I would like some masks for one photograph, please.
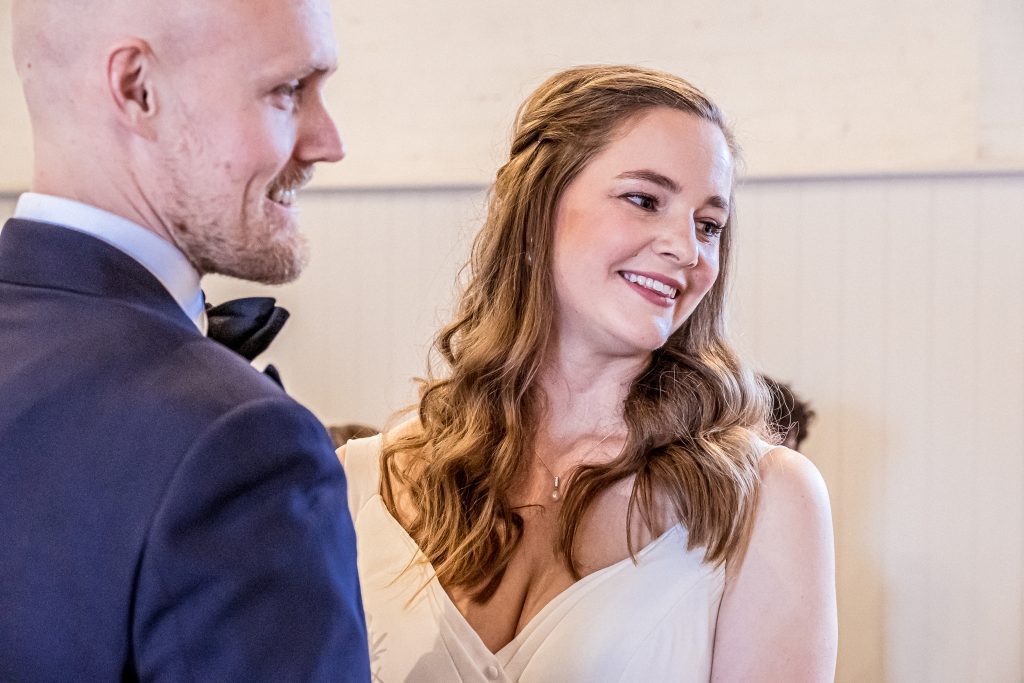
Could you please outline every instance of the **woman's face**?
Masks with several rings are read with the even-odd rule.
[[[709,291],[719,273],[720,233],[728,218],[733,176],[733,159],[720,127],[694,115],[659,106],[626,121],[607,144],[566,188],[557,206],[553,251],[553,277],[558,307],[559,342],[615,356],[646,355],[665,344]]]

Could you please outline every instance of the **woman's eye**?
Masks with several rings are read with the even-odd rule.
[[[645,211],[652,211],[656,209],[658,205],[657,199],[649,195],[638,193],[631,193],[624,196],[627,200]]]
[[[720,236],[724,229],[724,227],[713,221],[703,221],[701,224],[705,236],[710,237],[716,237]]]

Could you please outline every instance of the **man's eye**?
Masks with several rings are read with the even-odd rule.
[[[641,193],[629,193],[623,197],[638,207],[646,211],[652,211],[656,209],[658,204],[657,199],[649,195]]]
[[[283,98],[293,99],[298,95],[302,88],[301,82],[297,81],[293,81],[278,87],[273,91],[273,95]]]

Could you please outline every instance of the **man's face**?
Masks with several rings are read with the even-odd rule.
[[[163,88],[156,90],[159,117],[151,192],[156,209],[170,237],[202,273],[219,273],[266,283],[285,283],[298,276],[307,258],[307,246],[297,227],[295,192],[310,179],[315,162],[341,160],[344,151],[337,130],[325,109],[321,93],[326,79],[335,69],[337,58],[328,0],[237,0],[210,4],[196,40],[197,48],[163,69]]]

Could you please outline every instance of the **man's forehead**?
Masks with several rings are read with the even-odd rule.
[[[119,41],[131,38],[142,39],[152,51],[161,72],[185,78],[195,78],[198,72],[203,75],[202,81],[225,83],[229,79],[264,86],[274,78],[295,78],[296,71],[332,68],[338,58],[330,12],[312,11],[327,4],[327,0],[312,2],[285,0],[178,0],[168,3],[151,0],[131,0],[152,7],[150,15],[122,22],[96,46],[99,51],[108,50]]]
[[[63,79],[73,71],[92,72],[103,62],[112,47],[128,39],[145,41],[165,70],[192,77],[196,69],[220,82],[230,78],[263,87],[275,79],[296,79],[318,72],[332,72],[336,67],[338,57],[329,0],[95,0],[13,0],[15,62],[36,65],[33,78],[40,82],[46,78]]]
[[[290,61],[300,57],[308,61],[312,68],[328,70],[333,68],[337,59],[337,50],[329,3],[325,0],[229,0],[222,2],[187,0],[194,5],[201,5],[192,16],[178,12],[177,30],[187,35],[181,39],[200,39],[205,47],[226,58],[233,48],[238,48],[238,55],[259,53],[270,58],[277,56],[283,61]]]
[[[233,29],[242,31],[246,40],[260,40],[257,31],[265,35],[295,29],[300,24],[304,30],[333,32],[329,0],[176,0],[170,3],[163,0],[12,0],[12,17],[15,29],[83,33],[92,31],[105,36],[115,35],[147,39],[161,33],[192,34]],[[230,38],[232,34],[220,33],[220,39]]]

